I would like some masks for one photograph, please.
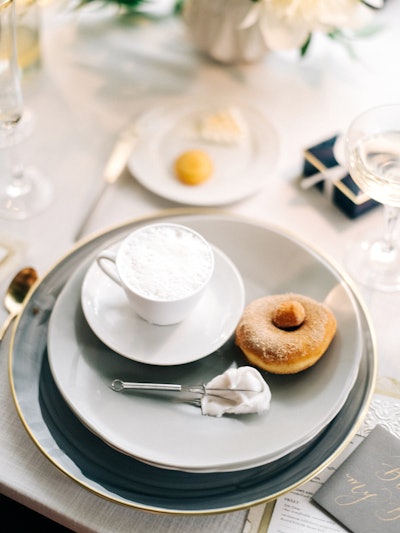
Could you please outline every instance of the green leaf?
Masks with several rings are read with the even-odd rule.
[[[86,5],[96,3],[105,5],[109,4],[113,4],[117,5],[122,8],[126,11],[132,14],[137,13],[143,14],[142,8],[147,4],[151,4],[153,0],[80,0],[77,6],[77,10],[78,9]],[[184,0],[176,0],[173,10],[174,13],[180,13]]]
[[[306,54],[311,42],[312,38],[312,34],[310,33],[304,44],[302,45],[300,49],[300,53],[301,57],[304,57]]]

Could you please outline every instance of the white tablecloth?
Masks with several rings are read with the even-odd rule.
[[[191,44],[181,20],[173,17],[151,22],[129,23],[118,20],[108,8],[77,12],[66,9],[65,5],[46,5],[43,11],[42,68],[23,77],[23,86],[26,103],[36,117],[35,133],[23,146],[24,157],[42,167],[53,181],[56,189],[55,201],[45,212],[25,222],[0,221],[0,231],[10,239],[24,241],[25,247],[19,259],[20,265],[33,264],[42,276],[73,244],[73,237],[91,199],[100,185],[104,166],[117,133],[152,103],[181,95],[194,98],[221,94],[232,100],[243,100],[259,107],[277,129],[281,141],[278,167],[258,194],[228,207],[230,211],[282,226],[299,235],[342,264],[347,242],[361,230],[382,225],[381,207],[355,220],[349,219],[316,190],[300,191],[297,179],[301,173],[304,149],[345,129],[352,118],[367,107],[400,100],[400,2],[388,0],[387,6],[377,14],[376,23],[382,26],[376,34],[354,42],[357,59],[350,58],[343,47],[317,35],[306,58],[300,59],[296,53],[270,53],[258,65],[222,66],[199,55]],[[10,331],[0,346],[0,402],[2,406],[0,430],[0,491],[77,531],[148,532],[189,531],[242,532],[247,510],[213,516],[179,517],[150,514],[108,502],[79,486],[59,471],[41,454],[23,428],[12,400],[8,383],[7,363]],[[177,205],[149,192],[135,181],[126,171],[116,185],[107,191],[89,223],[87,234],[134,217],[158,212]],[[380,376],[400,379],[397,324],[400,294],[380,293],[360,288],[376,330]],[[12,273],[3,277],[0,288],[4,290]],[[7,315],[1,308],[0,321]]]

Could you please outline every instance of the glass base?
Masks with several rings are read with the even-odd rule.
[[[358,282],[370,288],[388,292],[400,290],[400,241],[396,241],[393,246],[389,249],[382,239],[382,235],[374,235],[368,234],[360,236],[356,242],[351,242],[348,246],[345,264],[351,276]]]
[[[51,204],[54,196],[53,184],[37,170],[31,167],[27,167],[24,171],[23,184],[19,185],[17,181],[13,184],[9,184],[5,190],[0,192],[0,217],[8,219],[20,220],[28,218],[41,212]]]

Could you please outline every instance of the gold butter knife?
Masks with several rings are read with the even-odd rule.
[[[121,132],[111,153],[104,171],[104,177],[102,185],[93,199],[89,208],[79,226],[75,235],[74,241],[79,240],[82,236],[88,222],[106,189],[117,181],[123,170],[133,149],[138,136],[136,126],[131,126]]]

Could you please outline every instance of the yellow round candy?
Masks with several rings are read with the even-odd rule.
[[[213,171],[213,164],[211,159],[207,153],[201,150],[190,150],[181,154],[175,161],[175,172],[178,179],[183,183],[187,185],[197,185],[209,179]]]

